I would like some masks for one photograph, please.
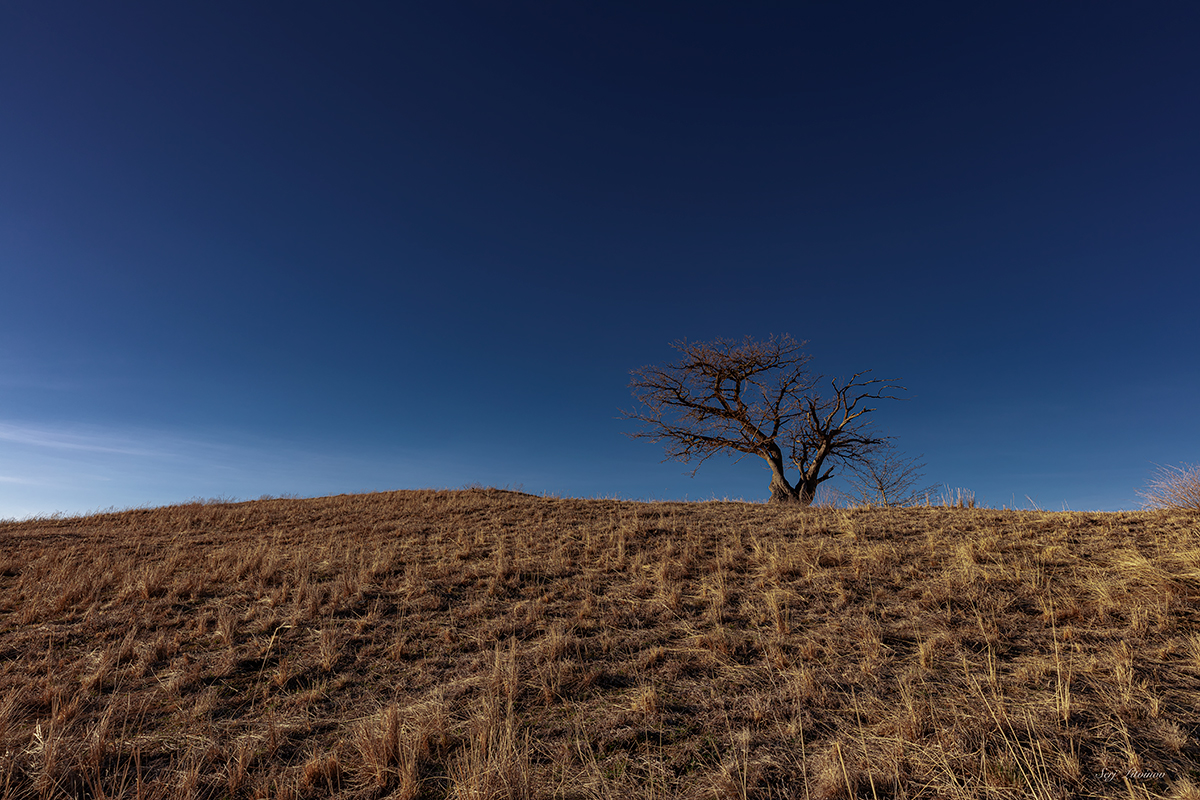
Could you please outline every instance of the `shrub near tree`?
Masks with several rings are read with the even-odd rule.
[[[923,501],[928,503],[930,498],[939,488],[936,484],[926,485],[922,484],[924,463],[920,461],[920,457],[907,457],[900,453],[892,442],[888,441],[873,457],[864,461],[849,463],[848,483],[850,487],[849,496],[854,500],[868,506],[896,507],[917,505]]]
[[[805,344],[785,334],[759,342],[748,336],[741,342],[723,339],[707,342],[678,341],[672,345],[681,358],[664,366],[648,366],[633,371],[630,387],[640,406],[623,414],[643,426],[629,436],[664,443],[668,460],[700,463],[721,452],[760,456],[770,468],[770,501],[811,505],[819,485],[838,474],[834,469],[842,467],[870,475],[870,465],[885,466],[889,439],[875,432],[867,416],[876,411],[872,401],[900,398],[893,393],[904,389],[884,379],[868,378],[869,371],[856,373],[848,380],[832,379],[824,390],[822,378],[809,371],[810,357],[802,349]],[[793,483],[787,476],[788,464],[799,473]]]

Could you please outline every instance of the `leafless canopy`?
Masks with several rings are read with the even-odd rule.
[[[937,490],[937,485],[922,485],[924,463],[920,461],[920,457],[906,457],[898,451],[893,442],[887,441],[871,458],[850,463],[848,479],[852,496],[864,505],[891,507],[914,505],[927,498]]]
[[[642,423],[642,429],[629,435],[664,443],[667,459],[702,462],[716,453],[729,451],[762,457],[771,468],[771,500],[810,504],[820,483],[834,476],[835,465],[865,463],[887,440],[873,432],[864,417],[874,411],[871,400],[894,399],[899,387],[860,371],[846,381],[830,380],[831,391],[822,395],[816,390],[821,379],[808,370],[809,359],[801,343],[786,334],[759,342],[748,336],[742,341],[720,339],[706,343],[677,342],[672,345],[681,355],[680,361],[664,366],[648,366],[632,372],[631,389],[641,408],[625,412],[625,417]],[[795,485],[785,475],[784,456],[800,473]]]

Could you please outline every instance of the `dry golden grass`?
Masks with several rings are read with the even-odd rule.
[[[1180,512],[1200,513],[1200,465],[1185,465],[1160,467],[1150,481],[1146,490],[1140,493],[1148,506]]]
[[[1200,797],[1200,530],[1194,518],[1165,511],[1099,514],[949,509],[799,509],[735,503],[654,503],[538,498],[494,489],[190,505],[63,519],[0,523],[0,798],[683,798]]]

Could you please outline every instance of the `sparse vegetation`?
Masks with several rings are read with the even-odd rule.
[[[850,489],[848,495],[864,505],[899,507],[918,505],[936,490],[937,486],[921,486],[925,464],[919,461],[919,457],[904,457],[891,441],[886,441],[870,459],[847,464],[849,471],[847,478]]]
[[[1150,481],[1147,489],[1140,494],[1149,506],[1180,512],[1200,513],[1200,465],[1185,465],[1177,466],[1160,467]]]
[[[1169,510],[1103,514],[951,508],[825,508],[735,503],[655,503],[547,498],[479,489],[202,504],[0,524],[0,798],[815,798],[1200,797],[1200,533],[1194,516]]]

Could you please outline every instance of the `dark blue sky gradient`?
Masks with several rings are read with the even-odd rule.
[[[1200,314],[1200,8],[1192,3],[819,4],[85,3],[10,2],[0,15],[0,517],[179,501],[193,496],[303,494],[485,483],[537,492],[646,498],[766,497],[768,474],[756,461],[709,461],[692,479],[654,445],[621,437],[629,369],[672,358],[669,341],[786,333],[808,341],[815,370],[833,376],[868,368],[906,384],[912,401],[881,407],[876,422],[927,463],[927,480],[973,489],[985,504],[1103,509],[1130,508],[1155,465],[1200,460]]]

